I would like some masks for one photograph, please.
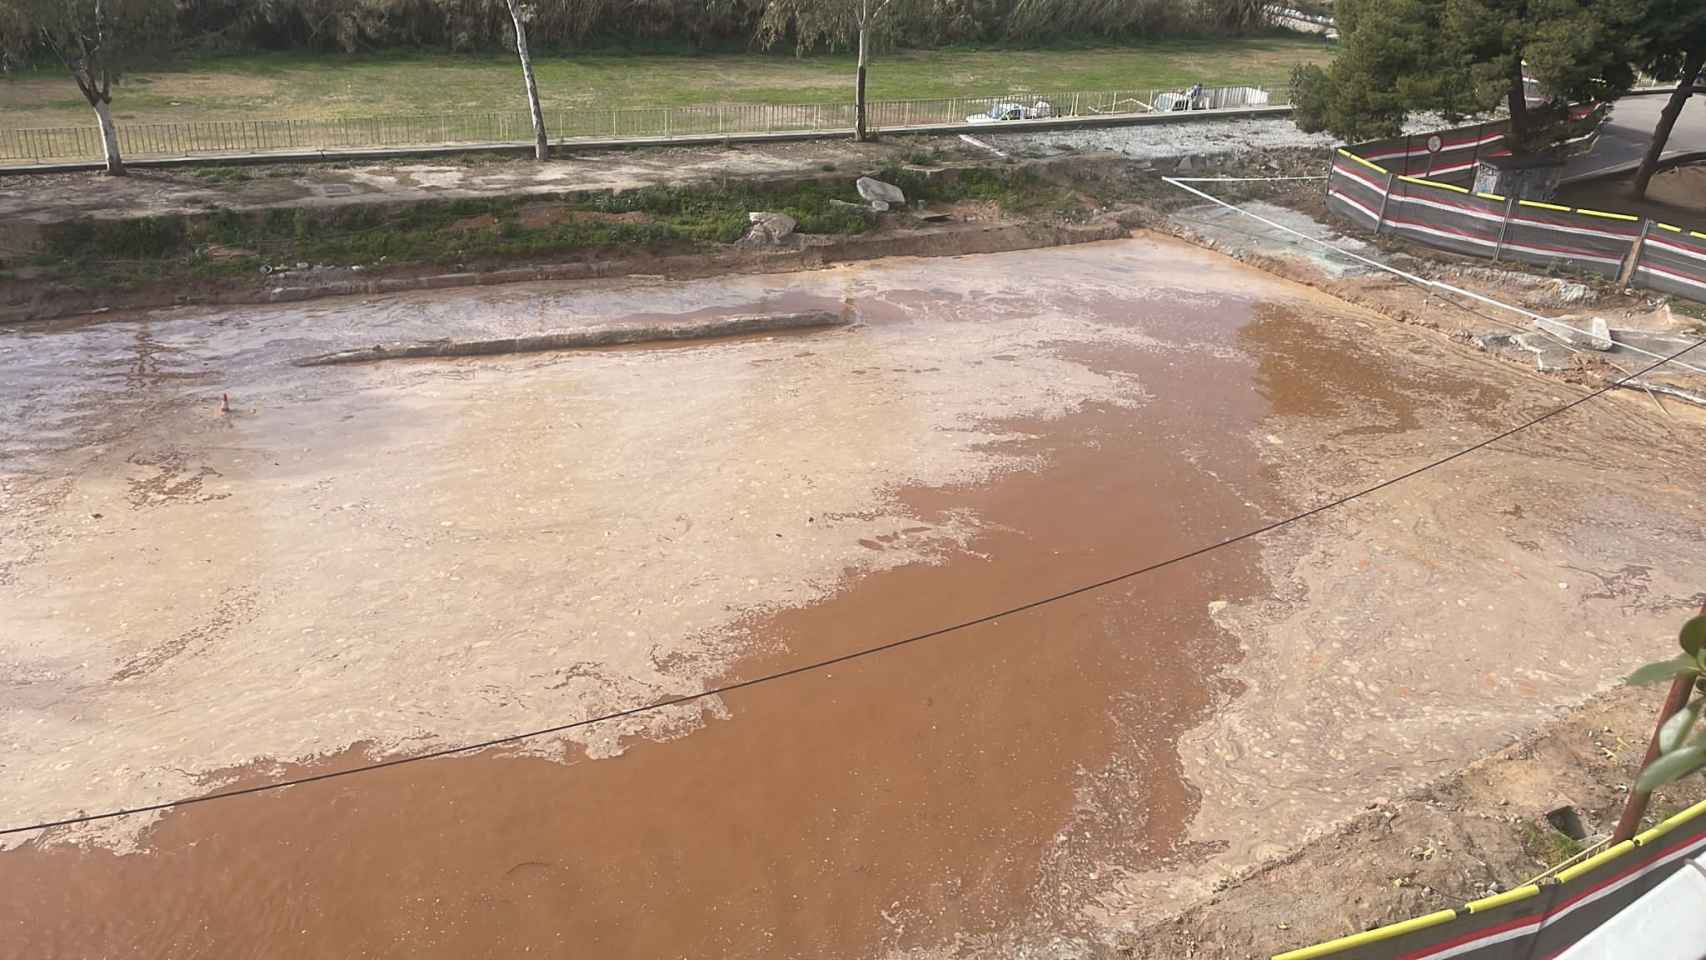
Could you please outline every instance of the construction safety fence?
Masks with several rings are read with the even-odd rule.
[[[1465,186],[1473,184],[1476,165],[1483,159],[1511,156],[1506,141],[1508,121],[1498,120],[1452,129],[1367,142],[1347,148],[1357,155],[1401,176],[1415,176]],[[1571,119],[1581,126],[1577,135],[1567,142],[1566,149],[1581,150],[1589,148],[1597,138],[1598,124],[1607,115],[1603,105],[1581,105],[1571,109]]]
[[[1458,907],[1277,955],[1272,960],[1307,960],[1330,957],[1340,960],[1445,960],[1516,960],[1556,956],[1654,888],[1706,849],[1706,800],[1625,841],[1612,846],[1548,878]]]
[[[1441,249],[1495,261],[1513,261],[1594,274],[1637,287],[1706,302],[1706,233],[1630,214],[1572,207],[1481,192],[1449,182],[1407,175],[1344,148],[1335,151],[1329,175],[1327,201],[1329,209],[1378,234],[1391,233]]]
[[[304,152],[375,148],[529,143],[533,138],[530,115],[524,110],[297,120],[289,119],[230,120],[116,124],[121,155],[129,159]],[[855,112],[852,102],[808,104],[708,104],[687,106],[553,109],[545,112],[546,129],[553,142],[754,135],[776,133],[848,133],[854,128]],[[874,130],[966,122],[970,116],[986,116],[996,107],[1018,106],[1028,116],[1044,103],[1047,116],[1079,117],[1150,112],[1159,90],[1019,93],[996,96],[867,101],[867,126]],[[93,161],[103,158],[101,134],[96,126],[28,128],[0,125],[0,164]],[[1271,104],[1275,94],[1257,86],[1203,88],[1194,98],[1195,109],[1227,109]]]

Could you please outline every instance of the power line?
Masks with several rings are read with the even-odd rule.
[[[326,772],[181,799],[0,829],[0,836],[100,821],[266,792],[506,745],[694,702],[875,655],[1024,612],[1151,573],[1300,522],[1372,494],[1480,450],[1569,411],[1705,344],[1704,338],[1648,366],[1486,439],[1367,487],[1290,516],[1250,530],[1138,568],[976,618],[814,662],[690,694],[665,699],[590,718],[453,747]]]

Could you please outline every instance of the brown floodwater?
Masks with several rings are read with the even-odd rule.
[[[633,741],[621,757],[592,761],[489,754],[423,763],[171,812],[145,834],[141,854],[59,845],[0,853],[0,941],[17,957],[471,957],[524,955],[620,957],[854,957],[1043,925],[1070,929],[1079,904],[1107,874],[1194,854],[1178,841],[1197,804],[1173,745],[1217,701],[1235,695],[1239,643],[1210,620],[1210,603],[1264,594],[1255,544],[1243,544],[1100,590],[876,656],[728,695],[723,715],[670,742]],[[1039,464],[974,487],[896,491],[924,519],[959,510],[979,518],[979,534],[937,563],[909,565],[852,579],[828,600],[748,624],[757,651],[728,675],[731,681],[947,625],[1174,555],[1252,526],[1279,506],[1254,448],[1253,432],[1277,402],[1318,410],[1325,382],[1295,383],[1248,352],[1252,305],[1226,299],[1212,306],[1167,305],[1144,317],[1145,332],[1161,340],[1218,350],[1061,349],[1082,362],[1135,375],[1149,399],[1131,408],[1098,406],[1051,421],[1005,424],[1017,437],[1004,445]],[[304,769],[328,769],[361,761],[349,754]]]

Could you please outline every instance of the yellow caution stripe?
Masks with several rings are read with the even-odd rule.
[[[1706,800],[1703,800],[1659,823],[1634,837],[1633,842],[1637,845],[1645,845],[1680,827],[1692,819],[1706,813]]]
[[[1608,219],[1624,221],[1638,221],[1640,218],[1636,216],[1627,214],[1600,211],[1584,208],[1576,208],[1575,212],[1580,214]]]
[[[1681,228],[1667,223],[1655,221],[1653,225],[1673,233],[1679,233],[1683,232]]]
[[[1336,151],[1341,155],[1353,160],[1362,165],[1381,174],[1385,174],[1389,172],[1387,169],[1364,158],[1341,148]]]
[[[1608,847],[1597,854],[1559,872],[1555,879],[1560,883],[1566,883],[1577,878],[1636,847],[1634,843],[1627,840]]]
[[[1313,946],[1275,955],[1271,960],[1310,960],[1379,941],[1446,923],[1458,917],[1458,912],[1453,910],[1443,910],[1399,923],[1343,937]]]
[[[1562,212],[1573,212],[1571,207],[1543,202],[1527,200],[1519,201],[1522,206]]]
[[[1469,902],[1466,906],[1469,913],[1474,914],[1487,912],[1510,903],[1522,900],[1537,895],[1540,891],[1539,884],[1529,884],[1512,890]]]
[[[1469,189],[1446,183],[1409,176],[1400,176],[1399,179],[1406,182],[1424,186],[1440,188],[1467,195],[1471,193]]]
[[[1539,884],[1531,883],[1509,891],[1473,901],[1455,910],[1442,910],[1406,921],[1343,937],[1312,946],[1275,955],[1271,960],[1311,960],[1442,924],[1456,918],[1490,911],[1513,902],[1535,896],[1541,889]],[[1633,849],[1656,840],[1706,812],[1706,799],[1664,820],[1630,840],[1619,843],[1557,874],[1552,882],[1563,884],[1578,878]]]
[[[1479,192],[1475,195],[1483,199],[1502,202],[1508,199],[1504,196],[1486,192]]]

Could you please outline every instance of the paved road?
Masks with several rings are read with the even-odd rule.
[[[1637,165],[1646,150],[1661,111],[1669,98],[1665,95],[1642,95],[1619,100],[1592,153],[1570,162],[1564,180],[1570,181]],[[1706,150],[1706,106],[1698,95],[1686,105],[1667,143],[1666,156]]]

